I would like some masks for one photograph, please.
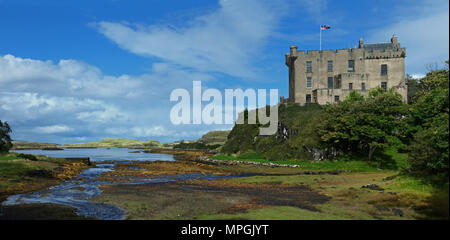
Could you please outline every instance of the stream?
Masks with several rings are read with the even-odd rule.
[[[111,184],[134,184],[159,183],[173,181],[197,179],[212,179],[236,177],[228,175],[196,174],[182,174],[170,176],[144,177],[136,177],[127,182],[107,182],[96,180],[102,173],[107,172],[114,171],[114,167],[119,164],[126,164],[135,161],[175,161],[172,155],[168,154],[142,153],[130,153],[138,149],[115,148],[109,149],[97,148],[99,149],[66,149],[61,151],[29,150],[21,150],[16,152],[26,153],[40,155],[45,155],[51,157],[90,157],[91,161],[96,163],[96,166],[85,170],[79,174],[77,180],[69,180],[59,185],[53,186],[43,190],[30,193],[13,195],[8,197],[1,205],[10,205],[40,203],[49,203],[65,205],[73,207],[77,209],[77,216],[94,217],[103,220],[123,220],[126,214],[125,210],[111,204],[97,203],[89,201],[89,199],[103,193],[99,186]]]

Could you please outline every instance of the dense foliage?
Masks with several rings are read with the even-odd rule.
[[[9,150],[12,146],[10,134],[11,133],[11,129],[8,123],[6,122],[2,122],[0,119],[0,153],[6,152],[10,151]]]
[[[370,90],[368,97],[365,98],[356,92],[352,92],[344,101],[332,105],[328,105],[324,108],[324,112],[319,129],[319,134],[324,145],[330,148],[334,148],[339,152],[351,154],[362,154],[367,153],[368,160],[371,160],[375,151],[380,151],[394,145],[400,145],[401,141],[404,137],[407,129],[407,123],[404,119],[407,114],[406,104],[402,102],[401,95],[392,90],[387,92],[380,88]]]
[[[410,163],[412,172],[420,173],[430,175],[440,175],[448,179],[449,165],[449,77],[448,60],[447,67],[443,69],[431,71],[417,83],[417,94],[415,95],[413,104],[411,104],[409,121],[410,121],[412,140],[409,146],[409,155],[408,159]]]
[[[256,152],[268,160],[285,160],[289,159],[310,160],[332,159],[343,154],[357,160],[383,161],[383,154],[388,148],[408,153],[409,168],[411,172],[442,176],[448,180],[449,162],[449,73],[447,61],[447,68],[430,71],[423,79],[416,80],[411,77],[407,78],[409,90],[408,104],[403,102],[401,95],[392,90],[386,91],[380,88],[371,90],[366,98],[356,92],[352,92],[344,101],[322,107],[314,104],[303,106],[292,104],[279,106],[279,119],[278,132],[272,136],[258,136],[259,124],[236,124],[228,136],[228,140],[222,148],[222,153],[229,154],[251,152]],[[244,116],[249,115],[246,110]],[[373,158],[381,154],[381,157]]]
[[[230,153],[245,152],[253,148],[254,139],[258,134],[259,129],[260,125],[258,124],[247,124],[248,115],[248,111],[245,109],[244,114],[245,124],[235,124],[235,125],[229,134],[226,142],[222,148],[221,151],[225,153]]]

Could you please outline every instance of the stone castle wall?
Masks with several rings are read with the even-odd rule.
[[[404,59],[406,55],[406,48],[401,48],[395,36],[391,39],[391,43],[375,44],[370,44],[364,45],[361,39],[358,48],[331,50],[322,50],[298,51],[296,46],[292,46],[290,53],[286,54],[286,64],[289,68],[289,98],[285,101],[298,103],[302,105],[306,103],[308,94],[312,102],[323,104],[333,103],[337,100],[336,96],[339,96],[339,100],[343,100],[350,92],[355,91],[359,92],[364,95],[368,94],[369,90],[381,86],[382,82],[387,83],[387,89],[394,88],[400,93],[405,101],[407,101],[407,90],[405,78],[405,66]],[[348,60],[354,60],[354,71],[349,71],[348,66]],[[381,75],[381,64],[387,65],[387,75]],[[312,88],[307,88],[307,79],[309,76],[312,81]],[[329,89],[328,82],[329,77],[333,79],[333,87]],[[311,62],[311,72],[307,72],[307,61]],[[332,61],[332,71],[328,71],[328,61]],[[350,90],[350,82],[353,86]]]

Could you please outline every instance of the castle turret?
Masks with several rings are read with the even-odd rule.
[[[359,45],[358,48],[362,48],[364,44],[363,38],[361,37],[359,41]]]
[[[396,35],[394,33],[391,39],[391,43],[396,44],[398,44],[398,39]]]
[[[299,46],[293,45],[290,47],[290,55],[292,56],[296,56],[298,47]]]

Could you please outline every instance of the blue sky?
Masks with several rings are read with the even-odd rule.
[[[412,0],[382,1],[283,0],[279,1],[257,0],[135,1],[107,0],[85,1],[48,1],[0,0],[0,119],[10,123],[14,130],[13,139],[60,143],[94,141],[107,137],[118,137],[159,140],[164,142],[185,139],[196,139],[209,130],[218,129],[230,129],[231,125],[172,125],[169,119],[169,112],[174,103],[169,101],[170,92],[177,88],[192,89],[192,80],[201,80],[204,87],[216,88],[222,91],[226,88],[278,89],[281,96],[288,96],[288,72],[284,62],[284,54],[289,51],[289,46],[295,44],[301,49],[319,49],[319,26],[326,23],[332,27],[323,34],[323,49],[349,48],[356,45],[361,36],[366,43],[387,42],[395,32],[402,46],[407,48],[406,70],[408,74],[423,75],[430,64],[440,64],[448,58],[449,35],[448,30],[448,1],[416,1]]]

